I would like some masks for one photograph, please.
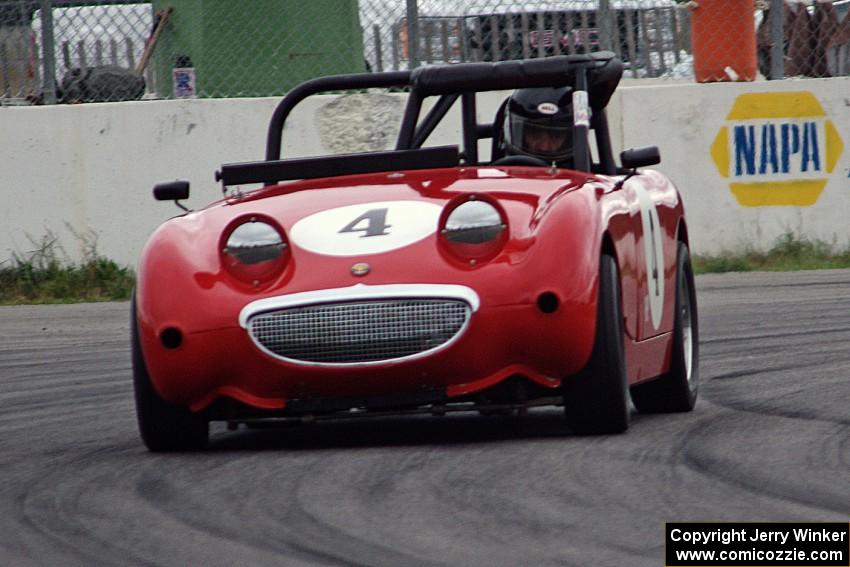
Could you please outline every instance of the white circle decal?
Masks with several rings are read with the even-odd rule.
[[[401,248],[419,241],[436,232],[442,207],[432,203],[413,201],[389,201],[357,204],[322,211],[306,217],[295,223],[290,232],[292,242],[302,248],[315,253],[334,256],[357,256],[382,253]]]
[[[640,210],[643,233],[644,253],[646,268],[649,304],[652,323],[655,330],[660,327],[664,305],[664,262],[662,232],[656,207],[645,187],[637,182],[634,186]]]
[[[538,112],[545,115],[552,115],[557,114],[558,110],[557,104],[550,102],[541,102],[537,107]]]

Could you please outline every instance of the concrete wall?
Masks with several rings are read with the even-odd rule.
[[[794,80],[749,83],[634,87],[620,90],[611,121],[620,123],[620,147],[658,144],[663,162],[657,167],[672,178],[684,196],[694,251],[713,254],[722,250],[739,250],[747,246],[770,247],[778,236],[790,231],[843,246],[850,244],[850,232],[847,227],[850,208],[850,77],[827,79]],[[801,140],[794,153],[793,130],[810,132],[808,145]]]
[[[69,260],[77,260],[93,238],[101,255],[134,266],[146,238],[160,222],[179,212],[172,204],[153,201],[150,190],[154,183],[179,178],[192,182],[192,197],[186,204],[195,209],[220,197],[221,189],[213,180],[214,171],[223,163],[263,159],[267,121],[277,99],[233,99],[113,103],[49,107],[0,107],[0,170],[3,174],[0,214],[0,262],[17,253],[28,254],[48,233],[56,236]],[[692,248],[699,254],[749,246],[766,247],[787,230],[844,245],[849,242],[845,221],[850,214],[850,78],[736,84],[623,86],[615,97],[609,111],[616,152],[627,147],[658,144],[662,157],[660,169],[671,176],[684,196],[691,226]],[[396,132],[386,124],[397,124],[403,102],[399,95],[315,96],[298,107],[284,134],[284,155],[293,156],[389,148]],[[479,102],[480,119],[492,116],[503,94],[490,93]],[[458,143],[459,129],[449,125],[434,133],[433,143]]]

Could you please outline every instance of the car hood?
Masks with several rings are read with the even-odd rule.
[[[222,200],[204,209],[165,222],[150,238],[139,265],[140,292],[157,288],[178,304],[181,296],[216,289],[216,302],[242,305],[248,300],[322,289],[346,288],[354,285],[431,284],[456,284],[478,289],[493,305],[533,300],[542,291],[523,282],[541,280],[554,269],[568,271],[589,261],[585,249],[592,246],[598,220],[594,207],[596,191],[581,189],[607,181],[571,170],[524,167],[489,168],[471,167],[439,170],[411,171],[308,180],[274,186]],[[437,234],[438,218],[451,202],[474,194],[497,202],[508,222],[508,239],[496,258],[477,264],[458,261],[443,249]],[[251,287],[235,281],[224,267],[221,252],[231,231],[239,224],[261,219],[282,229],[290,245],[291,256],[285,271],[272,283]],[[390,235],[367,239],[368,215],[384,208],[405,213],[380,220]],[[360,246],[348,250],[336,243],[344,232],[350,232],[348,241]],[[355,265],[367,264],[366,274],[356,273]],[[564,259],[565,253],[575,255],[575,262]],[[595,273],[595,265],[587,265],[587,273]],[[394,241],[399,233],[409,235]],[[560,258],[553,268],[552,258]]]
[[[210,224],[220,224],[236,217],[257,212],[272,216],[288,231],[300,220],[320,212],[358,204],[403,201],[430,203],[441,207],[456,198],[471,194],[487,194],[503,205],[511,223],[526,230],[532,230],[549,206],[561,196],[595,180],[595,177],[566,169],[542,169],[538,167],[471,167],[434,170],[411,171],[360,175],[293,182],[262,189],[217,202],[197,215],[209,217]]]

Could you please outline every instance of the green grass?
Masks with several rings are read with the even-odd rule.
[[[35,248],[25,254],[14,254],[11,260],[0,264],[0,305],[17,304],[68,303],[128,300],[135,283],[135,275],[130,268],[120,266],[113,261],[100,256],[96,250],[95,239],[88,237],[82,238],[85,251],[81,263],[73,263],[62,260],[56,237],[49,233],[39,241],[31,241]]]
[[[729,252],[716,255],[694,255],[693,264],[696,273],[711,273],[757,271],[789,271],[840,268],[850,268],[850,246],[842,248],[819,240],[813,240],[788,232],[779,237],[772,248],[766,252],[753,249],[747,249],[739,254]]]

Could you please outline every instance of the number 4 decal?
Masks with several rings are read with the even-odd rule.
[[[660,295],[658,263],[658,251],[655,240],[656,228],[654,219],[657,215],[656,210],[654,215],[650,214],[649,218],[650,238],[652,245],[652,257],[650,277],[654,283],[654,293],[656,296]]]
[[[659,218],[656,206],[645,187],[635,183],[634,187],[640,209],[641,221],[643,232],[643,246],[646,269],[647,296],[652,324],[656,330],[660,327],[664,305],[664,262],[662,236],[660,228]]]
[[[387,229],[393,225],[387,225],[386,220],[388,209],[386,208],[370,210],[362,214],[337,232],[340,233],[365,232],[360,238],[388,235]],[[365,227],[359,226],[366,223]]]
[[[361,203],[326,209],[305,217],[294,224],[290,233],[291,242],[299,248],[323,255],[350,257],[362,257],[366,255],[383,253],[403,248],[435,234],[443,206],[431,202],[398,200]]]

